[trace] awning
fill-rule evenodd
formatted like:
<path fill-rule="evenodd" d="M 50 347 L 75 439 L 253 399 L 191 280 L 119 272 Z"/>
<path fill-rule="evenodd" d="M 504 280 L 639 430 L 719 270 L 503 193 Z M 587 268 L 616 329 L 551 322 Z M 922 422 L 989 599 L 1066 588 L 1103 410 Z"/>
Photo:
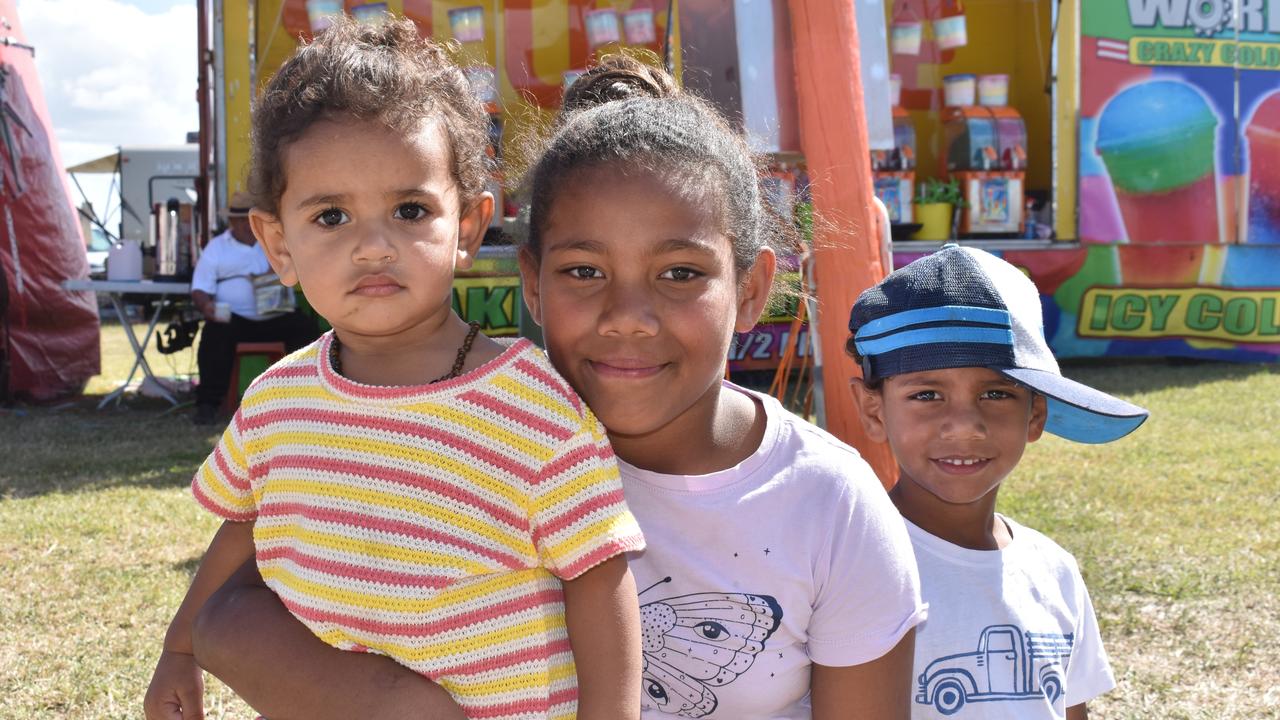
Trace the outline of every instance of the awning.
<path fill-rule="evenodd" d="M 105 156 L 92 160 L 84 162 L 66 169 L 68 173 L 107 174 L 116 172 L 119 166 L 120 154 L 119 149 L 117 151 Z"/>

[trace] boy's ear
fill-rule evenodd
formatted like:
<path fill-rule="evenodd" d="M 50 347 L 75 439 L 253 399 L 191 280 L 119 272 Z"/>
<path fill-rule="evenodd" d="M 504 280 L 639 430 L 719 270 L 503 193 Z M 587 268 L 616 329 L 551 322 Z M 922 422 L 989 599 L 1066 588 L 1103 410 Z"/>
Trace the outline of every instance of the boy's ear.
<path fill-rule="evenodd" d="M 488 192 L 483 192 L 460 213 L 457 255 L 455 259 L 455 269 L 469 269 L 473 264 L 477 253 L 482 244 L 492 218 L 495 205 L 493 195 Z"/>
<path fill-rule="evenodd" d="M 773 288 L 773 283 L 776 270 L 776 256 L 772 249 L 766 247 L 760 251 L 753 266 L 747 271 L 739 287 L 737 314 L 734 328 L 738 332 L 748 332 L 755 326 L 767 303 Z"/>
<path fill-rule="evenodd" d="M 519 249 L 517 257 L 521 276 L 521 287 L 524 303 L 534 321 L 540 326 L 542 325 L 539 276 L 540 263 L 526 244 Z"/>
<path fill-rule="evenodd" d="M 1035 442 L 1042 436 L 1047 420 L 1047 400 L 1045 396 L 1039 393 L 1033 393 L 1030 423 L 1029 424 L 1027 442 Z"/>
<path fill-rule="evenodd" d="M 279 277 L 282 284 L 286 286 L 295 286 L 298 280 L 292 257 L 284 240 L 284 235 L 281 221 L 275 216 L 253 207 L 249 215 L 249 222 L 255 236 L 262 247 L 272 268 Z"/>
<path fill-rule="evenodd" d="M 862 425 L 869 438 L 875 442 L 886 442 L 888 438 L 883 415 L 883 396 L 881 390 L 874 390 L 868 387 L 862 378 L 855 377 L 850 379 L 850 387 L 854 397 Z"/>

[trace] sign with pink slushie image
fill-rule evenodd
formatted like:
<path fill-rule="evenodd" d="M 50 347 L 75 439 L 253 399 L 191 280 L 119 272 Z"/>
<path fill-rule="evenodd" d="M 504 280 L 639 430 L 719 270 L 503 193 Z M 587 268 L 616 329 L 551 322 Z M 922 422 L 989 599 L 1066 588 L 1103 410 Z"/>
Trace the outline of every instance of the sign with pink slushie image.
<path fill-rule="evenodd" d="M 1237 13 L 1231 0 L 1082 0 L 1080 58 L 1080 236 L 1085 242 L 1151 244 L 1235 244 L 1280 242 L 1280 122 L 1280 3 L 1245 4 Z"/>
<path fill-rule="evenodd" d="M 1008 253 L 1005 258 L 1027 267 L 1042 293 L 1058 310 L 1047 313 L 1046 330 L 1056 353 L 1064 357 L 1162 355 L 1219 360 L 1275 362 L 1280 356 L 1280 0 L 1081 0 L 1079 47 L 1078 224 L 1081 253 Z"/>

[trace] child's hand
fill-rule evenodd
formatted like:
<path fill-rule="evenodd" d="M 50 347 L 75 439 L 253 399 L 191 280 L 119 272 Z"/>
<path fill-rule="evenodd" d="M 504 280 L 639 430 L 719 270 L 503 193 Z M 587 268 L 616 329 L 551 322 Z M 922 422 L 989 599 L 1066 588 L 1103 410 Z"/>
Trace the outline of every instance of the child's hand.
<path fill-rule="evenodd" d="M 192 654 L 165 650 L 160 657 L 144 700 L 144 709 L 146 720 L 203 720 L 203 675 Z"/>

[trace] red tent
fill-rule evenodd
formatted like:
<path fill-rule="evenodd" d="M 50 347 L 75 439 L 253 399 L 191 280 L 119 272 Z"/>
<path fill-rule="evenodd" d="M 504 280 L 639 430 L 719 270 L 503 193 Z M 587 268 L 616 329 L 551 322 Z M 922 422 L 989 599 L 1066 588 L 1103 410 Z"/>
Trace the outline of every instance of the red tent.
<path fill-rule="evenodd" d="M 40 401 L 80 391 L 87 380 L 99 372 L 99 331 L 96 300 L 91 292 L 69 293 L 62 288 L 63 280 L 88 277 L 85 247 L 36 71 L 33 52 L 20 27 L 14 0 L 0 0 L 0 195 L 0 400 L 16 398 Z"/>

